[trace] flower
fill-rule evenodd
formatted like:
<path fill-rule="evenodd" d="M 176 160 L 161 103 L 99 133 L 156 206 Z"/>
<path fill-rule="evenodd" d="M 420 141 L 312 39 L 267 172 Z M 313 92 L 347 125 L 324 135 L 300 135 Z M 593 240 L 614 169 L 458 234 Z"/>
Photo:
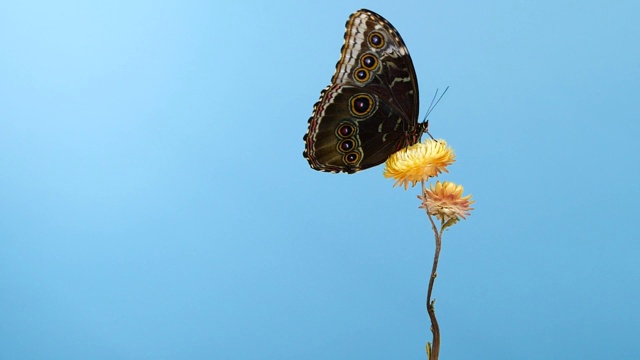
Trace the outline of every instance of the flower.
<path fill-rule="evenodd" d="M 406 190 L 410 182 L 414 186 L 418 182 L 434 177 L 443 172 L 448 172 L 446 167 L 455 161 L 455 155 L 452 148 L 447 146 L 444 140 L 434 140 L 430 139 L 421 143 L 417 143 L 409 147 L 392 154 L 386 162 L 383 175 L 387 178 L 393 178 L 396 180 L 394 187 L 402 183 Z"/>
<path fill-rule="evenodd" d="M 462 186 L 451 182 L 446 181 L 442 182 L 438 181 L 435 185 L 431 184 L 430 189 L 424 189 L 423 195 L 418 197 L 422 202 L 421 208 L 427 209 L 428 214 L 433 215 L 446 224 L 452 225 L 458 221 L 460 217 L 464 219 L 468 216 L 473 208 L 469 207 L 476 201 L 470 200 L 472 195 L 462 196 L 464 190 Z"/>

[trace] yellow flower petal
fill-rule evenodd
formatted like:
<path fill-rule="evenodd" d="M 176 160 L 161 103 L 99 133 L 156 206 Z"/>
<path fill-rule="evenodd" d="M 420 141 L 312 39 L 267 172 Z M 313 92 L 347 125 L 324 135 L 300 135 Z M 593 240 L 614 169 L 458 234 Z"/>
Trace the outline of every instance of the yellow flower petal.
<path fill-rule="evenodd" d="M 403 183 L 406 191 L 410 182 L 413 187 L 418 182 L 434 177 L 443 172 L 448 172 L 446 167 L 455 161 L 455 154 L 452 148 L 447 146 L 444 140 L 434 140 L 430 139 L 421 143 L 417 143 L 409 147 L 392 154 L 386 162 L 383 175 L 387 178 L 392 178 L 396 180 L 394 187 Z"/>

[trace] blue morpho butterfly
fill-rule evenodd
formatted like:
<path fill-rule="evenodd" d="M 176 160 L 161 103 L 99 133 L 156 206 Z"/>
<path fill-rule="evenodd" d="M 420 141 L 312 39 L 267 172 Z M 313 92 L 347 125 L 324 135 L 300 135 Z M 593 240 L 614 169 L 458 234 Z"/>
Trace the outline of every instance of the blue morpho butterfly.
<path fill-rule="evenodd" d="M 381 164 L 394 152 L 418 142 L 428 127 L 428 122 L 418 122 L 419 106 L 419 91 L 413 63 L 406 46 L 399 33 L 386 19 L 370 10 L 362 9 L 352 14 L 347 21 L 344 43 L 331 83 L 321 93 L 319 101 L 314 105 L 312 115 L 308 122 L 308 130 L 304 137 L 305 147 L 303 154 L 313 169 L 333 173 L 341 172 L 352 173 Z"/>

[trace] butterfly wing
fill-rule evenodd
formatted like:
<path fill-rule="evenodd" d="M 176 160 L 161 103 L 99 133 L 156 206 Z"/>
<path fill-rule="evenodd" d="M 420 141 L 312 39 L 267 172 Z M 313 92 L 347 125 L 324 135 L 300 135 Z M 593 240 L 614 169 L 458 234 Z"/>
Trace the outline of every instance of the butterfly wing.
<path fill-rule="evenodd" d="M 303 154 L 313 169 L 331 172 L 344 172 L 351 173 L 380 164 L 401 147 L 416 143 L 424 130 L 424 125 L 417 122 L 418 111 L 418 87 L 413 64 L 403 40 L 393 26 L 378 14 L 368 10 L 361 10 L 351 15 L 346 25 L 345 40 L 331 85 L 323 90 L 310 118 L 308 131 L 304 138 L 305 150 Z"/>
<path fill-rule="evenodd" d="M 419 95 L 417 79 L 413 63 L 406 46 L 398 31 L 385 18 L 372 11 L 363 9 L 352 14 L 346 24 L 345 41 L 341 50 L 341 56 L 336 66 L 336 71 L 332 78 L 332 83 L 340 83 L 363 87 L 375 93 L 384 101 L 400 110 L 408 121 L 417 122 L 419 111 Z"/>
<path fill-rule="evenodd" d="M 312 168 L 323 171 L 332 172 L 344 172 L 351 173 L 377 165 L 385 161 L 389 155 L 398 150 L 403 144 L 405 121 L 400 113 L 373 93 L 365 91 L 361 88 L 342 84 L 336 84 L 326 88 L 321 95 L 321 100 L 313 107 L 319 121 L 310 121 L 309 131 L 304 138 L 306 146 L 304 154 Z"/>

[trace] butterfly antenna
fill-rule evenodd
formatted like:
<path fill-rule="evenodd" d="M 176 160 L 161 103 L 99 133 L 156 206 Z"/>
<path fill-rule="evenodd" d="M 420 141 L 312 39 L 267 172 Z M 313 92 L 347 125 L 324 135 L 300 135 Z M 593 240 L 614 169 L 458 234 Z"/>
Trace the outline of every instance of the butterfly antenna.
<path fill-rule="evenodd" d="M 436 102 L 435 100 L 436 98 L 438 94 L 438 88 L 436 91 L 428 108 L 427 112 L 425 116 L 425 120 L 434 109 L 444 96 L 448 90 L 449 88 L 449 86 L 447 86 L 443 92 L 437 100 Z"/>
<path fill-rule="evenodd" d="M 429 133 L 428 128 L 428 117 L 446 93 L 449 88 L 449 86 L 448 85 L 438 99 L 437 97 L 438 93 L 439 90 L 437 89 L 428 108 L 425 116 L 423 121 L 425 124 L 425 128 L 424 132 L 427 133 L 432 140 L 435 140 L 433 136 Z"/>
<path fill-rule="evenodd" d="M 436 89 L 436 91 L 433 97 L 429 106 L 428 107 L 427 112 L 424 119 L 425 121 L 431 111 L 433 104 L 437 96 L 439 89 Z"/>

